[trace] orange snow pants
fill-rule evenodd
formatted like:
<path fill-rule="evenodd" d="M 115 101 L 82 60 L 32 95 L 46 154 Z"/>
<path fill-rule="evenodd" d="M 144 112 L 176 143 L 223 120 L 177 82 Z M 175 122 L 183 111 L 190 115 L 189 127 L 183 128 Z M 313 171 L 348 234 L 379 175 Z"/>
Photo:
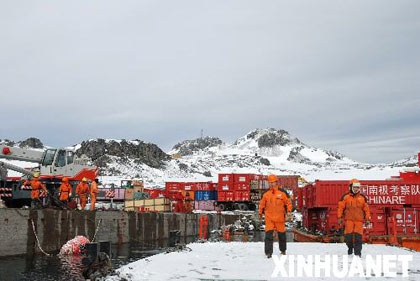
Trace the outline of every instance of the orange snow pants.
<path fill-rule="evenodd" d="M 87 197 L 83 196 L 81 196 L 79 197 L 80 201 L 80 205 L 82 210 L 84 210 L 86 206 L 87 202 Z"/>
<path fill-rule="evenodd" d="M 345 234 L 349 234 L 355 232 L 360 234 L 363 235 L 363 222 L 359 221 L 347 220 L 345 222 L 345 228 L 344 232 Z"/>
<path fill-rule="evenodd" d="M 265 222 L 265 232 L 272 231 L 270 230 L 275 230 L 278 232 L 285 232 L 285 222 L 283 221 L 274 221 L 272 220 L 268 217 L 266 217 Z"/>
<path fill-rule="evenodd" d="M 91 211 L 95 210 L 96 196 L 96 194 L 91 194 L 91 205 L 90 210 L 93 210 Z"/>

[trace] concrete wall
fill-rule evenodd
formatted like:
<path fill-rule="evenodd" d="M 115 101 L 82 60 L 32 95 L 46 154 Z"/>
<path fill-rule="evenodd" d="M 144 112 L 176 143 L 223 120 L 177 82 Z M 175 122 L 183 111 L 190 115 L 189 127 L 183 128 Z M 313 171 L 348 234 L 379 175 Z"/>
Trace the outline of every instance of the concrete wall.
<path fill-rule="evenodd" d="M 43 210 L 0 209 L 0 257 L 27 254 L 32 254 L 39 251 L 33 230 L 32 221 L 34 222 L 37 235 L 44 251 L 49 252 L 57 251 L 69 240 L 80 234 L 92 240 L 98 228 L 95 241 L 110 241 L 114 244 L 121 243 L 155 241 L 169 238 L 170 230 L 181 230 L 182 238 L 198 235 L 199 220 L 200 214 L 158 213 L 142 213 L 111 211 L 72 211 L 47 209 Z M 234 215 L 225 215 L 209 214 L 209 230 L 218 229 L 221 225 L 233 223 L 238 217 Z"/>

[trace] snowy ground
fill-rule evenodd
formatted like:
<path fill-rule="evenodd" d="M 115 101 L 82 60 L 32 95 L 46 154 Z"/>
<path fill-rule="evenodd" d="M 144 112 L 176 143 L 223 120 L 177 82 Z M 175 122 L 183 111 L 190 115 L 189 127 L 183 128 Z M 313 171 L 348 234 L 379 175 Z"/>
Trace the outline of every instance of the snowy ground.
<path fill-rule="evenodd" d="M 187 245 L 192 251 L 175 252 L 157 255 L 131 263 L 117 270 L 119 276 L 108 277 L 107 281 L 127 280 L 131 281 L 142 280 L 257 280 L 280 280 L 285 278 L 271 278 L 275 265 L 273 259 L 267 259 L 264 254 L 264 244 L 260 242 L 250 243 L 232 242 L 228 243 L 219 242 L 217 243 L 196 243 Z M 420 253 L 399 248 L 382 245 L 365 245 L 363 247 L 362 264 L 366 263 L 366 255 L 406 255 L 410 255 L 414 258 L 409 264 L 409 276 L 405 280 L 420 280 Z M 299 243 L 288 243 L 288 256 L 293 255 L 337 255 L 342 256 L 346 251 L 346 244 Z M 392 280 L 395 278 L 375 277 L 367 278 L 356 277 L 345 279 L 358 280 Z M 288 280 L 336 280 L 332 277 L 316 278 L 303 277 L 299 278 L 295 277 Z M 279 251 L 275 242 L 273 255 L 278 255 Z M 349 263 L 356 258 L 351 255 Z M 401 272 L 400 265 L 396 271 Z M 402 280 L 400 274 L 396 279 Z"/>

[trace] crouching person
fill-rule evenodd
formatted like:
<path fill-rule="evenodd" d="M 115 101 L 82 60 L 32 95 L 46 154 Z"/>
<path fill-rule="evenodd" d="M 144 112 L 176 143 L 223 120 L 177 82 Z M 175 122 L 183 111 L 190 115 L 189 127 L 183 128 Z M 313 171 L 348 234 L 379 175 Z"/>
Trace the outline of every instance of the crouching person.
<path fill-rule="evenodd" d="M 360 193 L 361 185 L 357 179 L 350 180 L 349 191 L 343 195 L 338 204 L 338 210 L 337 214 L 338 218 L 338 223 L 342 225 L 344 217 L 344 234 L 345 242 L 348 248 L 348 254 L 350 255 L 354 253 L 357 256 L 361 257 L 363 230 L 363 222 L 367 225 L 370 224 L 371 217 L 369 208 L 366 197 Z"/>
<path fill-rule="evenodd" d="M 286 231 L 285 226 L 286 216 L 290 221 L 291 217 L 292 206 L 286 192 L 279 187 L 277 176 L 269 174 L 268 179 L 270 189 L 263 195 L 259 205 L 259 215 L 261 220 L 263 214 L 265 214 L 265 253 L 268 258 L 271 258 L 273 251 L 273 238 L 274 230 L 278 232 L 279 247 L 282 255 L 286 255 Z"/>

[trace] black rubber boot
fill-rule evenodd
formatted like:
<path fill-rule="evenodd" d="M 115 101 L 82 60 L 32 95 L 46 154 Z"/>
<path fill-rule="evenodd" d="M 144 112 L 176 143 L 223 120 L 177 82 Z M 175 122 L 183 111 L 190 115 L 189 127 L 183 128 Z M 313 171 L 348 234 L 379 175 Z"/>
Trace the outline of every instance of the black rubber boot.
<path fill-rule="evenodd" d="M 353 241 L 353 234 L 351 233 L 349 233 L 344 235 L 346 246 L 347 244 L 348 249 L 348 253 L 349 255 L 353 254 L 353 246 L 354 248 Z"/>
<path fill-rule="evenodd" d="M 265 234 L 265 253 L 269 259 L 270 258 L 271 258 L 273 251 L 273 231 L 267 231 Z"/>
<path fill-rule="evenodd" d="M 354 254 L 357 256 L 361 257 L 362 245 L 362 235 L 358 233 L 354 233 Z"/>
<path fill-rule="evenodd" d="M 280 249 L 281 254 L 285 255 L 286 253 L 287 244 L 286 243 L 286 233 L 284 232 L 278 232 L 279 249 Z"/>

